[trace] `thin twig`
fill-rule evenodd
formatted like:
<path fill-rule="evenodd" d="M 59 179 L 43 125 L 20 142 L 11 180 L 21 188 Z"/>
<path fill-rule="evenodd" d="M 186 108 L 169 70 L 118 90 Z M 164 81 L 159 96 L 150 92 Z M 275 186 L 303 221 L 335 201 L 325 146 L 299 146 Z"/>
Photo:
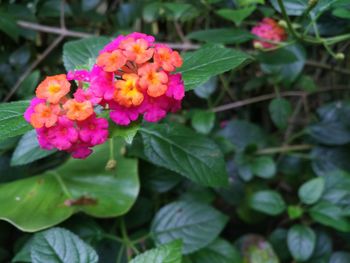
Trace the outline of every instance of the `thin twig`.
<path fill-rule="evenodd" d="M 311 66 L 325 69 L 329 70 L 333 70 L 335 72 L 343 74 L 350 75 L 350 70 L 343 69 L 338 67 L 334 67 L 330 65 L 323 63 L 321 63 L 317 61 L 307 60 L 305 64 L 308 66 Z"/>
<path fill-rule="evenodd" d="M 61 29 L 66 29 L 65 22 L 65 0 L 61 0 L 60 9 L 60 25 Z"/>
<path fill-rule="evenodd" d="M 266 94 L 259 96 L 239 101 L 216 107 L 211 110 L 214 112 L 219 112 L 228 110 L 241 107 L 252 104 L 272 99 L 276 97 L 276 93 L 269 93 L 271 94 Z M 286 92 L 281 92 L 280 95 L 282 97 L 298 96 L 302 96 L 306 92 L 298 91 L 290 91 Z"/>
<path fill-rule="evenodd" d="M 307 144 L 303 144 L 301 145 L 287 145 L 279 147 L 275 147 L 262 149 L 257 151 L 256 154 L 261 155 L 266 155 L 270 154 L 283 153 L 295 151 L 303 151 L 312 149 L 315 146 Z"/>
<path fill-rule="evenodd" d="M 252 104 L 264 101 L 270 100 L 276 97 L 276 93 L 269 93 L 271 94 L 266 94 L 259 96 L 227 104 L 216 107 L 211 110 L 214 112 L 220 112 L 236 108 L 238 108 Z M 350 91 L 350 87 L 344 87 L 339 87 L 322 89 L 309 93 L 302 91 L 291 91 L 281 92 L 280 95 L 282 97 L 299 97 L 315 95 L 320 93 L 332 91 L 346 90 Z"/>
<path fill-rule="evenodd" d="M 187 38 L 185 36 L 185 34 L 184 34 L 180 24 L 179 25 L 178 21 L 174 21 L 174 26 L 177 33 L 179 37 L 183 43 L 187 43 L 189 42 Z"/>
<path fill-rule="evenodd" d="M 75 31 L 68 30 L 66 29 L 62 29 L 58 27 L 55 27 L 43 25 L 26 21 L 19 20 L 17 23 L 20 27 L 37 31 L 42 32 L 61 35 L 72 37 L 83 38 L 91 37 L 95 36 L 95 35 L 87 33 Z"/>
<path fill-rule="evenodd" d="M 55 39 L 45 50 L 42 54 L 37 57 L 37 58 L 26 70 L 18 79 L 13 87 L 9 92 L 3 101 L 5 102 L 9 100 L 15 93 L 18 89 L 22 83 L 37 66 L 50 54 L 55 47 L 57 47 L 64 38 L 64 37 L 65 36 L 61 35 Z"/>

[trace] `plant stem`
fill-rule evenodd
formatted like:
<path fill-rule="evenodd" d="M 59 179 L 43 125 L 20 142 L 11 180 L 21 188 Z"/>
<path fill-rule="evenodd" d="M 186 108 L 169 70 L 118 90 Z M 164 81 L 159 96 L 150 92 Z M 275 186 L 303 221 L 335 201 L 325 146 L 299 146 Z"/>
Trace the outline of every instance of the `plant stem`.
<path fill-rule="evenodd" d="M 300 151 L 309 150 L 313 148 L 314 147 L 313 145 L 303 144 L 301 145 L 288 145 L 280 147 L 275 147 L 263 149 L 256 152 L 256 154 L 261 155 L 266 155 L 280 153 L 285 153 L 295 151 Z"/>
<path fill-rule="evenodd" d="M 120 229 L 122 234 L 123 244 L 127 247 L 125 248 L 130 248 L 135 254 L 139 254 L 140 253 L 136 247 L 135 247 L 133 243 L 129 238 L 126 227 L 125 222 L 123 217 L 121 220 Z M 128 260 L 130 261 L 131 259 L 129 253 L 127 253 L 128 255 Z"/>
<path fill-rule="evenodd" d="M 287 26 L 292 35 L 296 38 L 299 39 L 299 37 L 295 31 L 293 27 L 290 19 L 287 13 L 284 5 L 282 0 L 278 0 L 278 4 L 280 8 L 284 19 L 286 20 Z"/>
<path fill-rule="evenodd" d="M 121 243 L 125 242 L 124 241 L 124 240 L 116 236 L 109 234 L 103 234 L 102 237 L 103 238 L 115 241 Z"/>

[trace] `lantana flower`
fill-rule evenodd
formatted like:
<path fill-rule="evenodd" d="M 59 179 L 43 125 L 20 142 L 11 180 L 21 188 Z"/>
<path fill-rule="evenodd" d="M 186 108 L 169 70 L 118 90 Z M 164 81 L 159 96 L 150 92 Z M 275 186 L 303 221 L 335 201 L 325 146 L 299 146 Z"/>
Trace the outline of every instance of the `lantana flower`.
<path fill-rule="evenodd" d="M 283 41 L 286 40 L 287 36 L 285 29 L 279 25 L 276 21 L 270 18 L 264 18 L 262 21 L 252 28 L 251 33 L 262 39 L 260 40 L 255 40 L 253 41 L 254 47 L 271 48 L 273 48 L 277 45 L 274 43 L 278 43 Z M 266 40 L 268 41 L 264 41 L 264 39 Z M 272 42 L 267 42 L 270 41 Z"/>
<path fill-rule="evenodd" d="M 93 146 L 104 143 L 108 137 L 108 120 L 97 116 L 96 108 L 103 109 L 109 112 L 110 119 L 118 125 L 126 126 L 143 116 L 145 121 L 156 122 L 165 117 L 168 112 L 175 112 L 181 108 L 181 103 L 185 92 L 181 74 L 173 72 L 183 64 L 179 53 L 164 45 L 154 44 L 155 37 L 135 32 L 126 36 L 119 36 L 108 44 L 100 51 L 95 63 L 90 70 L 74 70 L 64 74 L 46 77 L 39 85 L 36 90 L 36 96 L 31 102 L 24 115 L 25 119 L 36 129 L 38 141 L 41 147 L 48 150 L 55 149 L 67 151 L 75 158 L 85 158 L 91 154 Z M 70 81 L 75 81 L 78 87 L 73 94 L 73 99 L 67 95 L 72 91 Z"/>

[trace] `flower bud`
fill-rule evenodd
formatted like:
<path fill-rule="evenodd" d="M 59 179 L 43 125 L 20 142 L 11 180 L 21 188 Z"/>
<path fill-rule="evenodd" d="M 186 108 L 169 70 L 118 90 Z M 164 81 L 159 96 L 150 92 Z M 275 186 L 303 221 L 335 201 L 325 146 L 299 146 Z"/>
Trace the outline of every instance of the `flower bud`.
<path fill-rule="evenodd" d="M 107 163 L 105 167 L 105 168 L 107 171 L 111 171 L 115 169 L 117 164 L 116 160 L 112 159 L 110 159 Z"/>
<path fill-rule="evenodd" d="M 263 45 L 259 42 L 254 42 L 254 44 L 253 44 L 255 49 L 263 49 Z"/>
<path fill-rule="evenodd" d="M 345 59 L 345 57 L 344 53 L 340 53 L 342 52 L 338 53 L 335 55 L 336 60 L 337 60 L 341 61 Z"/>
<path fill-rule="evenodd" d="M 281 27 L 286 29 L 288 27 L 286 21 L 284 20 L 280 20 L 278 23 L 279 27 L 280 25 Z"/>
<path fill-rule="evenodd" d="M 318 0 L 309 0 L 308 4 L 310 8 L 311 7 L 314 7 L 318 2 Z"/>

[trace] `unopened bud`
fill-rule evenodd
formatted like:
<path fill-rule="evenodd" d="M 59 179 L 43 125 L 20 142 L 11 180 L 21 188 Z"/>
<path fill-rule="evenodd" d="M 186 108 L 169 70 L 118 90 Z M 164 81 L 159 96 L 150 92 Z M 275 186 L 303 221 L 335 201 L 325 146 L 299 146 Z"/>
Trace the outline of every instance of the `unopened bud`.
<path fill-rule="evenodd" d="M 281 27 L 286 29 L 288 26 L 285 20 L 279 20 L 278 25 Z"/>
<path fill-rule="evenodd" d="M 263 46 L 260 42 L 256 41 L 255 41 L 253 45 L 255 49 L 263 49 Z"/>
<path fill-rule="evenodd" d="M 318 0 L 309 0 L 308 4 L 310 8 L 311 7 L 314 7 L 318 2 Z"/>
<path fill-rule="evenodd" d="M 108 161 L 105 167 L 105 168 L 107 171 L 111 171 L 115 169 L 117 164 L 116 160 L 115 160 L 112 159 Z"/>
<path fill-rule="evenodd" d="M 344 53 L 337 53 L 335 56 L 336 59 L 339 60 L 344 60 L 345 58 L 345 57 Z"/>

